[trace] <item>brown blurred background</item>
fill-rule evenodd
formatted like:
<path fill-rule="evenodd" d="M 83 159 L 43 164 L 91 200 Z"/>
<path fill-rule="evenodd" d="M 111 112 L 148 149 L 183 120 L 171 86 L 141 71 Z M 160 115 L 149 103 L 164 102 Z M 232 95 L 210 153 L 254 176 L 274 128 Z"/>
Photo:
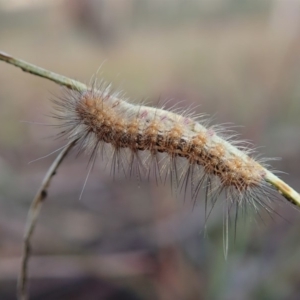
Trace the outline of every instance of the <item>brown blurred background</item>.
<path fill-rule="evenodd" d="M 195 111 L 214 115 L 213 123 L 231 122 L 242 127 L 236 128 L 243 138 L 254 142 L 262 156 L 283 158 L 272 163 L 273 167 L 284 172 L 281 177 L 300 191 L 300 2 L 296 0 L 164 0 L 51 0 L 47 1 L 21 0 L 0 1 L 0 49 L 22 59 L 87 83 L 102 64 L 99 77 L 111 82 L 116 89 L 123 89 L 133 102 L 145 101 L 154 105 L 161 99 L 170 99 L 170 105 L 182 101 L 181 106 L 199 105 Z M 201 194 L 195 206 L 188 199 L 172 194 L 170 187 L 158 185 L 153 181 L 139 183 L 120 175 L 113 180 L 108 167 L 99 159 L 87 182 L 82 201 L 79 197 L 87 172 L 88 157 L 72 155 L 66 159 L 52 182 L 47 200 L 43 208 L 33 240 L 33 253 L 30 263 L 31 299 L 160 299 L 164 300 L 189 299 L 300 299 L 300 213 L 283 202 L 274 202 L 273 208 L 277 212 L 270 217 L 264 211 L 258 219 L 250 213 L 240 217 L 235 241 L 231 232 L 230 248 L 227 260 L 223 256 L 223 225 L 221 204 L 214 210 L 204 231 L 204 210 Z M 22 72 L 0 61 L 0 299 L 15 299 L 15 287 L 20 262 L 21 246 L 26 216 L 31 201 L 54 157 L 50 156 L 28 165 L 31 160 L 41 157 L 62 146 L 64 141 L 55 139 L 57 128 L 34 123 L 56 124 L 48 115 L 53 111 L 50 99 L 61 94 L 61 88 L 48 81 Z"/>

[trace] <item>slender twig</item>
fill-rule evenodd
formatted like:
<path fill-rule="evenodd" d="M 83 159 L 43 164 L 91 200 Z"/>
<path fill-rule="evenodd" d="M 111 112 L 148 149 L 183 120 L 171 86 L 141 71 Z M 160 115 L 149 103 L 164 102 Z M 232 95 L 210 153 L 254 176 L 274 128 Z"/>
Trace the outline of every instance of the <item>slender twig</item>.
<path fill-rule="evenodd" d="M 19 280 L 18 289 L 19 299 L 24 300 L 28 299 L 27 294 L 27 267 L 30 249 L 30 239 L 32 235 L 42 203 L 46 196 L 46 190 L 55 171 L 69 150 L 71 149 L 75 142 L 75 141 L 66 146 L 62 151 L 49 169 L 41 186 L 37 194 L 32 203 L 28 217 L 24 240 L 24 246 L 22 260 L 22 266 Z M 74 89 L 80 91 L 87 90 L 88 88 L 85 84 L 61 75 L 39 67 L 13 57 L 10 55 L 0 51 L 0 60 L 1 60 L 20 68 L 24 71 L 50 80 L 61 85 L 65 86 L 70 89 Z M 291 203 L 299 207 L 300 207 L 300 195 L 293 189 L 271 172 L 267 170 L 265 170 L 264 180 L 270 184 Z"/>
<path fill-rule="evenodd" d="M 88 88 L 85 84 L 61 75 L 42 68 L 29 63 L 19 59 L 15 58 L 4 52 L 0 52 L 0 60 L 4 61 L 15 66 L 20 68 L 25 72 L 27 72 L 50 80 L 61 85 L 65 86 L 70 89 L 85 90 Z"/>
<path fill-rule="evenodd" d="M 77 141 L 73 141 L 66 146 L 59 154 L 52 164 L 47 172 L 41 185 L 35 197 L 32 202 L 28 213 L 26 226 L 23 243 L 22 260 L 21 264 L 21 268 L 18 281 L 18 299 L 23 300 L 28 300 L 28 283 L 27 285 L 28 277 L 28 262 L 30 254 L 30 241 L 33 234 L 34 230 L 41 208 L 44 201 L 47 196 L 47 190 L 49 186 L 50 182 L 52 178 L 55 174 L 57 169 L 69 151 L 74 145 Z"/>
<path fill-rule="evenodd" d="M 16 66 L 20 68 L 24 71 L 50 80 L 67 87 L 71 89 L 84 90 L 88 89 L 86 85 L 80 82 L 73 80 L 69 78 L 55 73 L 47 70 L 13 57 L 3 52 L 0 52 L 0 59 L 8 63 Z M 280 194 L 281 194 L 290 202 L 295 205 L 300 207 L 300 195 L 293 189 L 285 183 L 273 173 L 265 169 L 266 173 L 264 177 L 264 180 L 276 188 Z"/>

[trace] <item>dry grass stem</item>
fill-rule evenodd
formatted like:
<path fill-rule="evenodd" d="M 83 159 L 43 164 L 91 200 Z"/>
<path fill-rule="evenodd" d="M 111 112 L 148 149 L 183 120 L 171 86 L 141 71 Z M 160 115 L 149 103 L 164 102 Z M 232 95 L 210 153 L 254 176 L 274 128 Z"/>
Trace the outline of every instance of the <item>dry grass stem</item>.
<path fill-rule="evenodd" d="M 66 146 L 59 154 L 48 170 L 40 187 L 36 195 L 31 204 L 28 214 L 25 231 L 23 243 L 23 248 L 21 262 L 21 268 L 18 280 L 18 300 L 28 300 L 28 262 L 30 255 L 30 250 L 31 246 L 30 243 L 34 230 L 41 208 L 44 201 L 47 196 L 47 190 L 49 186 L 50 182 L 52 178 L 55 174 L 57 169 L 67 154 L 71 149 L 74 146 L 75 142 L 73 141 Z"/>
<path fill-rule="evenodd" d="M 50 80 L 68 88 L 74 90 L 81 91 L 88 90 L 88 87 L 84 84 L 75 80 L 69 78 L 55 73 L 26 62 L 22 60 L 15 58 L 10 55 L 0 51 L 0 60 L 4 61 L 20 68 L 24 71 Z M 299 207 L 300 207 L 300 196 L 298 192 L 297 192 L 270 171 L 266 170 L 264 180 L 270 184 L 291 203 Z"/>
<path fill-rule="evenodd" d="M 1 60 L 20 68 L 24 71 L 50 80 L 71 90 L 74 90 L 71 95 L 71 100 L 66 103 L 63 98 L 55 102 L 61 111 L 69 110 L 78 114 L 81 118 L 85 120 L 84 124 L 88 126 L 90 132 L 97 132 L 93 128 L 99 128 L 102 126 L 97 126 L 94 115 L 95 110 L 97 113 L 97 117 L 101 119 L 101 124 L 103 124 L 101 117 L 110 112 L 115 113 L 115 110 L 119 110 L 120 115 L 124 112 L 138 111 L 134 114 L 132 113 L 130 117 L 135 116 L 141 116 L 146 125 L 142 126 L 146 129 L 148 135 L 159 132 L 158 127 L 163 121 L 169 126 L 165 132 L 170 132 L 170 127 L 178 121 L 187 122 L 190 127 L 196 128 L 195 122 L 188 118 L 181 117 L 175 113 L 169 112 L 159 109 L 142 106 L 137 108 L 123 100 L 116 94 L 110 96 L 106 90 L 95 90 L 82 83 L 52 72 L 21 60 L 17 59 L 6 53 L 0 51 L 0 60 Z M 213 136 L 211 140 L 215 139 L 217 141 L 209 151 L 203 151 L 205 157 L 199 157 L 204 161 L 210 159 L 211 170 L 206 166 L 206 171 L 213 175 L 218 175 L 222 184 L 226 187 L 233 187 L 241 194 L 253 186 L 263 183 L 265 188 L 270 188 L 270 185 L 291 203 L 300 207 L 300 194 L 293 189 L 279 178 L 272 172 L 268 170 L 264 167 L 263 163 L 255 162 L 245 153 L 234 146 L 218 137 L 215 137 L 213 130 L 208 130 L 204 133 Z M 51 179 L 59 165 L 69 151 L 80 138 L 78 135 L 78 128 L 82 128 L 81 123 L 69 129 L 71 141 L 58 156 L 48 171 L 41 186 L 32 203 L 29 211 L 24 239 L 24 245 L 22 257 L 22 265 L 18 285 L 18 295 L 20 300 L 24 300 L 28 299 L 27 287 L 27 268 L 30 251 L 30 241 L 43 201 L 47 195 L 47 189 Z M 161 139 L 167 144 L 172 146 L 182 157 L 190 158 L 192 154 L 190 153 L 198 147 L 187 147 L 187 153 L 182 153 L 185 144 L 180 144 L 185 140 L 181 139 L 181 130 L 177 130 L 179 138 L 175 139 L 170 136 L 165 140 Z M 220 156 L 227 157 L 242 157 L 237 160 L 235 165 L 223 163 L 226 160 L 216 160 L 219 156 L 215 154 L 217 149 L 216 144 L 219 148 Z M 98 133 L 96 137 L 101 136 L 106 143 L 116 143 L 116 139 L 110 141 L 113 135 L 109 129 L 108 134 Z M 202 137 L 199 132 L 207 130 L 198 125 L 198 129 L 193 131 L 191 135 L 192 139 L 199 144 L 202 141 L 195 141 L 195 137 Z M 121 123 L 122 120 L 118 114 L 114 114 L 114 119 L 119 125 L 115 132 L 120 133 L 120 129 L 126 122 Z M 136 150 L 149 150 L 149 145 L 142 144 L 143 138 L 139 144 L 135 141 Z M 160 152 L 164 152 L 162 148 L 156 149 L 158 142 L 156 138 L 148 142 L 153 144 L 153 153 Z M 135 136 L 142 135 L 138 125 L 133 126 L 133 122 L 129 122 L 132 126 L 131 130 L 136 132 Z M 116 149 L 130 148 L 122 138 Z M 103 109 L 104 98 L 107 104 L 111 100 L 111 104 L 107 109 Z M 71 114 L 71 119 L 66 119 L 66 123 L 69 127 L 70 120 L 78 120 Z M 145 123 L 152 118 L 145 118 L 151 115 L 154 121 L 150 125 Z M 237 169 L 240 164 L 240 175 L 231 169 Z M 253 168 L 244 168 L 247 161 Z M 96 142 L 93 153 L 95 154 L 99 143 Z M 250 178 L 248 181 L 242 181 L 242 176 Z M 64 115 L 58 115 L 59 119 L 64 120 Z M 187 177 L 193 173 L 187 172 Z M 224 147 L 228 150 L 225 155 Z M 179 142 L 180 149 L 176 148 Z M 156 122 L 156 116 L 160 120 Z M 125 128 L 129 132 L 129 126 Z M 174 144 L 177 140 L 179 141 L 176 145 Z M 101 102 L 102 106 L 97 105 Z M 87 143 L 81 143 L 83 146 Z M 266 194 L 262 193 L 262 197 Z M 68 117 L 69 111 L 66 114 Z M 191 172 L 192 169 L 187 169 Z M 252 179 L 254 175 L 254 182 Z M 68 130 L 62 132 L 68 132 Z"/>

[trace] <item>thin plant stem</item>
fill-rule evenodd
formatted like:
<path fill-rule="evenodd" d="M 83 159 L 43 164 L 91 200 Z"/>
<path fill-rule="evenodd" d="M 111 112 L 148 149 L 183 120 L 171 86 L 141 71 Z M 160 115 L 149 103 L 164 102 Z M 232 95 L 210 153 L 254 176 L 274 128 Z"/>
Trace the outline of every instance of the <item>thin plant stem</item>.
<path fill-rule="evenodd" d="M 8 54 L 4 52 L 0 51 L 0 60 L 4 61 L 10 64 L 20 68 L 25 72 L 30 73 L 34 75 L 48 79 L 60 85 L 65 86 L 70 89 L 75 89 L 79 91 L 88 89 L 86 85 L 82 83 L 64 76 L 50 71 L 34 65 L 22 60 L 15 58 Z"/>
<path fill-rule="evenodd" d="M 61 85 L 65 86 L 70 89 L 76 89 L 80 91 L 85 90 L 88 88 L 85 84 L 61 75 L 39 67 L 19 59 L 15 58 L 10 55 L 0 51 L 0 60 L 4 61 L 20 68 L 24 71 L 50 80 Z M 279 178 L 273 173 L 267 170 L 265 170 L 264 180 L 270 184 L 291 203 L 299 207 L 300 207 L 300 196 L 298 192 L 297 192 Z"/>
<path fill-rule="evenodd" d="M 29 210 L 24 237 L 21 269 L 18 282 L 18 296 L 19 300 L 28 300 L 28 262 L 30 254 L 30 243 L 41 207 L 47 195 L 47 188 L 58 167 L 68 152 L 74 145 L 77 141 L 72 141 L 63 149 L 49 169 L 33 201 Z M 40 77 L 48 79 L 58 84 L 74 90 L 81 91 L 87 90 L 88 88 L 85 84 L 34 65 L 22 60 L 15 58 L 10 55 L 0 51 L 0 60 L 20 68 L 24 71 Z M 273 173 L 265 169 L 262 178 L 271 185 L 284 197 L 291 203 L 299 207 L 300 207 L 300 195 L 293 189 L 279 178 Z"/>
<path fill-rule="evenodd" d="M 31 238 L 33 234 L 37 221 L 42 205 L 47 196 L 47 190 L 49 186 L 50 182 L 52 178 L 56 173 L 57 169 L 63 160 L 76 142 L 75 140 L 66 145 L 56 158 L 48 170 L 39 189 L 36 194 L 31 204 L 28 214 L 26 223 L 26 227 L 24 235 L 22 256 L 21 261 L 21 269 L 19 274 L 18 283 L 18 300 L 28 300 L 28 263 L 30 255 L 31 244 Z"/>

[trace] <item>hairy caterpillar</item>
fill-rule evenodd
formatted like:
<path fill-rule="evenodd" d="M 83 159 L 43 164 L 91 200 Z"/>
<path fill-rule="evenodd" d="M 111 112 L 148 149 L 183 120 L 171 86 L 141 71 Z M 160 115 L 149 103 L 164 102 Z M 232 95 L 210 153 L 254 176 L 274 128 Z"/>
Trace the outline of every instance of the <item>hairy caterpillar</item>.
<path fill-rule="evenodd" d="M 267 182 L 275 178 L 281 186 L 282 190 L 287 189 L 290 194 L 290 188 L 266 168 L 264 161 L 254 159 L 252 150 L 243 143 L 236 141 L 216 126 L 209 127 L 207 121 L 201 117 L 195 117 L 190 113 L 178 113 L 162 109 L 139 105 L 135 105 L 123 100 L 120 94 L 111 92 L 110 86 L 95 88 L 93 84 L 91 89 L 74 89 L 66 92 L 65 96 L 54 100 L 56 111 L 54 116 L 60 120 L 60 125 L 63 129 L 60 135 L 66 136 L 70 141 L 76 140 L 79 151 L 87 150 L 90 155 L 90 160 L 93 164 L 98 154 L 106 152 L 112 159 L 113 172 L 120 170 L 131 175 L 134 171 L 138 177 L 147 176 L 151 171 L 162 181 L 167 177 L 171 178 L 171 183 L 176 187 L 190 190 L 192 199 L 196 199 L 201 187 L 205 189 L 205 201 L 210 198 L 213 206 L 220 193 L 225 192 L 226 198 L 226 225 L 228 225 L 228 214 L 233 207 L 237 211 L 249 205 L 257 212 L 261 207 L 270 212 L 272 209 L 270 205 L 276 189 Z M 295 198 L 299 196 L 295 191 Z"/>

